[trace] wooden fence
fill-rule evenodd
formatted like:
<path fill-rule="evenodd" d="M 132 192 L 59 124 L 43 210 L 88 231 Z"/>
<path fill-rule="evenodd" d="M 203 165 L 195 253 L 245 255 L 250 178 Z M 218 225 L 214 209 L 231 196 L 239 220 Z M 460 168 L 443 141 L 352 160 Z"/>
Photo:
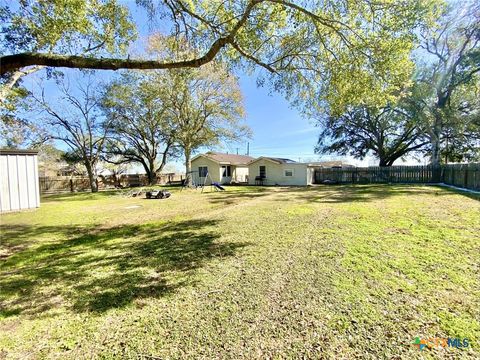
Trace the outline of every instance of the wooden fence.
<path fill-rule="evenodd" d="M 89 180 L 88 177 L 80 176 L 73 177 L 67 176 L 58 176 L 56 177 L 39 177 L 39 186 L 41 194 L 50 193 L 75 192 L 86 191 L 90 190 Z M 126 187 L 147 186 L 148 184 L 148 179 L 146 175 L 134 174 L 123 174 L 116 177 L 112 175 L 104 176 L 99 176 L 97 179 L 99 189 L 120 188 Z M 157 176 L 157 183 L 162 185 L 169 184 L 180 183 L 185 176 L 176 174 L 161 174 Z"/>
<path fill-rule="evenodd" d="M 429 165 L 425 166 L 408 166 L 374 167 L 342 168 L 321 168 L 315 169 L 315 183 L 319 184 L 323 183 L 358 184 L 379 183 L 443 183 L 464 188 L 480 191 L 480 163 L 472 163 L 470 164 L 450 164 L 434 167 Z"/>

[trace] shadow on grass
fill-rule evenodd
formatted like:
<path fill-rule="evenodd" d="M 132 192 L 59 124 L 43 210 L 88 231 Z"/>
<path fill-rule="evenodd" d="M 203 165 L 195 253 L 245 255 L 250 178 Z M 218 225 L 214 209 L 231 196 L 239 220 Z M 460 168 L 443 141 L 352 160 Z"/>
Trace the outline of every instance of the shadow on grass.
<path fill-rule="evenodd" d="M 216 227 L 219 223 L 214 220 L 193 220 L 166 224 L 134 225 L 123 226 L 109 229 L 86 230 L 80 228 L 58 227 L 4 228 L 2 237 L 16 242 L 15 235 L 30 236 L 62 233 L 70 240 L 29 247 L 15 253 L 3 260 L 0 270 L 0 314 L 5 317 L 22 313 L 34 315 L 53 308 L 66 306 L 77 312 L 103 312 L 109 309 L 127 306 L 135 300 L 163 296 L 174 291 L 180 287 L 192 284 L 195 271 L 211 259 L 231 256 L 247 243 L 227 243 L 216 241 L 219 237 Z"/>

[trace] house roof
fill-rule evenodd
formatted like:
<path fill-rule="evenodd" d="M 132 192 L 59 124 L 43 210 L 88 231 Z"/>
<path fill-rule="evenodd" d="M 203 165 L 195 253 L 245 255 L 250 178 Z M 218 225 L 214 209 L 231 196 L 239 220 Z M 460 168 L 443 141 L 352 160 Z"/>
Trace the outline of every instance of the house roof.
<path fill-rule="evenodd" d="M 228 154 L 224 153 L 212 152 L 206 152 L 208 153 L 198 155 L 191 160 L 194 160 L 201 156 L 207 157 L 207 158 L 220 164 L 235 165 L 245 165 L 255 159 L 254 158 L 246 155 Z"/>
<path fill-rule="evenodd" d="M 300 164 L 293 160 L 285 158 L 264 157 L 263 157 L 263 156 L 253 160 L 249 162 L 252 163 L 256 162 L 260 160 L 265 160 L 273 162 L 279 164 Z"/>
<path fill-rule="evenodd" d="M 279 163 L 285 164 L 290 163 L 296 163 L 296 161 L 290 159 L 284 158 L 277 158 L 269 157 L 265 157 L 263 158 L 278 162 Z"/>

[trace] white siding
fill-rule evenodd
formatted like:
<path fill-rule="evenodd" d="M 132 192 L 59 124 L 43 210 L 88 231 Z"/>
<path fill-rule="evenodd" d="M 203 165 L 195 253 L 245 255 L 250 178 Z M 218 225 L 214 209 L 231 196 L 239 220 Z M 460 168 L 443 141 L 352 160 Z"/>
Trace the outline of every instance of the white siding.
<path fill-rule="evenodd" d="M 238 182 L 247 182 L 249 175 L 249 168 L 246 166 L 235 166 L 232 171 L 233 171 L 234 176 L 234 180 Z"/>
<path fill-rule="evenodd" d="M 39 195 L 38 170 L 37 156 L 32 154 L 0 154 L 0 208 L 1 212 L 35 208 L 40 206 Z"/>
<path fill-rule="evenodd" d="M 8 168 L 8 156 L 0 156 L 0 203 L 1 209 L 0 207 L 1 212 L 10 210 L 11 207 L 10 202 L 10 196 L 8 176 L 9 173 Z"/>
<path fill-rule="evenodd" d="M 307 176 L 307 165 L 300 163 L 293 163 L 279 164 L 265 159 L 261 159 L 254 162 L 249 165 L 249 184 L 254 185 L 256 176 L 259 176 L 259 170 L 260 166 L 265 166 L 266 170 L 266 180 L 265 185 L 295 186 L 304 186 L 308 185 Z M 293 176 L 285 176 L 285 170 L 293 170 Z"/>
<path fill-rule="evenodd" d="M 222 165 L 204 156 L 197 156 L 192 162 L 192 170 L 196 172 L 192 175 L 194 180 L 197 184 L 202 184 L 205 182 L 206 185 L 210 185 L 211 181 L 220 183 L 225 184 L 230 184 L 232 180 L 239 182 L 246 182 L 249 174 L 249 166 L 243 166 L 229 165 L 231 168 L 231 177 L 222 177 L 223 173 Z M 199 178 L 198 173 L 198 167 L 208 167 L 209 177 L 205 180 L 205 178 Z M 227 166 L 227 164 L 223 165 L 223 166 Z"/>
<path fill-rule="evenodd" d="M 196 184 L 203 184 L 210 185 L 212 181 L 215 182 L 220 182 L 221 170 L 219 164 L 203 156 L 200 156 L 192 161 L 192 171 L 195 171 L 192 177 Z M 209 177 L 205 178 L 203 177 L 199 177 L 198 170 L 199 167 L 207 167 L 208 171 Z"/>

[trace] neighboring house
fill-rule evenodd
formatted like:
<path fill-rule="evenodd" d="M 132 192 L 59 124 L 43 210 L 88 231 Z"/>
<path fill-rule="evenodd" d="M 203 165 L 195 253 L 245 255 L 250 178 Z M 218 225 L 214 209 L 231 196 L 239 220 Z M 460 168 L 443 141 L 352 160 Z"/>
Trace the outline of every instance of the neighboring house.
<path fill-rule="evenodd" d="M 223 184 L 238 183 L 248 183 L 249 179 L 249 168 L 247 164 L 255 159 L 249 156 L 211 152 L 203 154 L 199 154 L 192 159 L 192 179 L 198 184 L 205 184 L 210 185 L 212 181 Z"/>
<path fill-rule="evenodd" d="M 278 185 L 287 186 L 291 185 L 300 186 L 305 186 L 311 184 L 310 178 L 314 177 L 308 175 L 309 171 L 314 171 L 309 169 L 308 164 L 304 163 L 299 163 L 289 159 L 268 157 L 261 157 L 252 161 L 248 164 L 249 172 L 249 185 Z"/>
<path fill-rule="evenodd" d="M 56 176 L 86 176 L 86 172 L 80 164 L 76 164 L 78 165 L 65 165 L 60 168 L 57 172 Z"/>

